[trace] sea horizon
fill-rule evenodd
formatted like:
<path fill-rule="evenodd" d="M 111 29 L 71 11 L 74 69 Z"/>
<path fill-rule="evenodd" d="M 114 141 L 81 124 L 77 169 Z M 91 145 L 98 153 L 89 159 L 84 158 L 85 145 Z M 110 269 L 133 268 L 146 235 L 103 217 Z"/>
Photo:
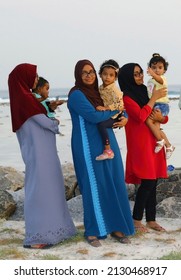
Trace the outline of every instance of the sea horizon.
<path fill-rule="evenodd" d="M 68 98 L 68 94 L 71 87 L 67 88 L 52 88 L 49 93 L 49 98 L 52 99 L 62 99 L 66 100 Z M 170 99 L 177 98 L 179 98 L 181 93 L 181 84 L 173 84 L 168 86 L 168 95 Z M 5 90 L 0 90 L 0 103 L 9 103 L 9 95 L 8 90 L 3 89 Z"/>

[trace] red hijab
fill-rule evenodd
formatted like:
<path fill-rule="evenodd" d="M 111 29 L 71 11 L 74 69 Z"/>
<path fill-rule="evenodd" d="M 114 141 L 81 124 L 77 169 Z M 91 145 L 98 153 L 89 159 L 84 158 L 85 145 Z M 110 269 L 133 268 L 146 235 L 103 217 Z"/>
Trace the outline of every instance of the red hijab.
<path fill-rule="evenodd" d="M 31 90 L 34 84 L 34 83 L 37 73 L 36 71 L 38 66 L 26 63 L 25 63 L 17 65 L 9 75 L 8 84 L 9 88 L 10 106 L 11 110 L 12 128 L 13 132 L 16 132 L 22 125 L 26 120 L 34 115 L 39 114 L 46 114 L 46 110 L 45 109 L 35 98 L 32 94 Z"/>
<path fill-rule="evenodd" d="M 81 60 L 79 61 L 78 61 L 75 67 L 74 75 L 75 77 L 75 86 L 70 90 L 69 95 L 75 90 L 77 89 L 81 90 L 86 97 L 94 107 L 100 106 L 104 106 L 102 98 L 100 96 L 98 88 L 98 83 L 97 74 L 96 77 L 94 84 L 90 85 L 87 85 L 83 83 L 82 78 L 82 70 L 85 65 L 90 65 L 93 69 L 95 72 L 95 69 L 92 63 L 88 60 Z"/>

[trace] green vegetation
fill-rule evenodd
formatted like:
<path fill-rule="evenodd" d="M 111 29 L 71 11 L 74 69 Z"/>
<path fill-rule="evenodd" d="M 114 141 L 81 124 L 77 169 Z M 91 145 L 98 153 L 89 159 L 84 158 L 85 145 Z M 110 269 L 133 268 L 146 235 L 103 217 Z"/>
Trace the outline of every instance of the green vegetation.
<path fill-rule="evenodd" d="M 48 254 L 43 256 L 42 256 L 38 259 L 43 260 L 60 260 L 62 259 L 57 256 L 52 254 Z"/>
<path fill-rule="evenodd" d="M 15 248 L 2 248 L 1 246 L 0 255 L 0 259 L 3 260 L 14 260 L 12 259 L 19 260 L 17 259 L 22 260 L 26 260 L 27 258 L 26 254 L 22 252 L 20 252 Z"/>
<path fill-rule="evenodd" d="M 164 256 L 158 260 L 181 260 L 181 251 L 179 252 L 172 252 L 169 254 L 165 256 Z"/>

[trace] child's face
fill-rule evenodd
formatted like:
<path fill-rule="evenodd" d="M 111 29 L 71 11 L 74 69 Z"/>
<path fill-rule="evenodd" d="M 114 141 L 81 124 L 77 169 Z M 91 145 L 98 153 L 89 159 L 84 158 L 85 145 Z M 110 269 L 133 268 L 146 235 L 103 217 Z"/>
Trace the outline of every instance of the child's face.
<path fill-rule="evenodd" d="M 36 74 L 36 76 L 32 89 L 35 89 L 38 83 L 38 77 L 39 79 L 38 74 Z"/>
<path fill-rule="evenodd" d="M 116 74 L 115 69 L 114 69 L 111 67 L 105 67 L 100 75 L 101 78 L 103 83 L 103 86 L 107 86 L 115 82 L 117 77 L 116 78 Z"/>
<path fill-rule="evenodd" d="M 49 83 L 47 83 L 43 86 L 38 88 L 38 92 L 42 97 L 43 99 L 44 97 L 44 100 L 48 98 L 49 94 Z"/>
<path fill-rule="evenodd" d="M 162 75 L 165 73 L 164 64 L 162 62 L 158 62 L 155 64 L 151 64 L 151 68 L 154 72 L 154 73 L 158 75 Z"/>

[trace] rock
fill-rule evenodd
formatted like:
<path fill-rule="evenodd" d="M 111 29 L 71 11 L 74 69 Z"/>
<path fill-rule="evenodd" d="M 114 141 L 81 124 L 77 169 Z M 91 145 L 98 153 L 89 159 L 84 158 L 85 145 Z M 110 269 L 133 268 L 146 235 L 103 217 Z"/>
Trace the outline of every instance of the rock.
<path fill-rule="evenodd" d="M 9 167 L 4 167 L 0 166 L 0 189 L 3 190 L 10 190 L 16 191 L 22 188 L 23 188 L 24 184 L 24 174 L 20 172 L 19 172 L 13 168 Z"/>
<path fill-rule="evenodd" d="M 81 194 L 79 190 L 77 181 L 75 173 L 73 164 L 69 163 L 66 164 L 62 165 L 62 170 L 64 178 L 65 190 L 66 199 L 67 201 L 74 197 Z"/>
<path fill-rule="evenodd" d="M 181 197 L 170 197 L 161 201 L 157 206 L 157 213 L 159 217 L 172 218 L 181 218 Z M 180 227 L 181 225 L 181 220 L 180 222 Z"/>
<path fill-rule="evenodd" d="M 14 220 L 19 221 L 24 220 L 24 188 L 16 192 L 9 191 L 13 198 L 16 204 L 16 209 L 14 213 L 10 216 L 8 220 Z"/>
<path fill-rule="evenodd" d="M 78 195 L 67 202 L 68 204 L 69 211 L 71 216 L 73 219 L 75 223 L 83 223 L 83 210 L 82 195 Z"/>
<path fill-rule="evenodd" d="M 128 196 L 129 200 L 135 200 L 136 190 L 136 188 L 134 184 L 126 184 L 127 192 L 128 192 Z"/>
<path fill-rule="evenodd" d="M 10 167 L 0 167 L 0 191 L 7 190 L 2 196 L 0 194 L 0 214 L 4 217 L 8 218 L 10 214 L 12 216 L 8 219 L 15 220 L 24 220 L 23 208 L 24 210 L 24 190 L 23 186 L 24 180 L 24 174 L 17 171 Z M 181 197 L 181 168 L 176 168 L 175 170 L 169 173 L 169 179 L 160 179 L 157 188 L 157 198 L 158 206 L 157 204 L 158 214 L 162 217 L 180 217 L 181 209 L 181 205 L 180 201 Z M 82 222 L 83 218 L 82 197 L 79 190 L 76 178 L 73 164 L 69 163 L 68 164 L 62 165 L 62 169 L 64 178 L 65 186 L 66 199 L 67 199 L 70 212 L 76 222 Z M 131 207 L 132 210 L 136 193 L 139 186 L 132 184 L 127 184 L 126 186 Z M 9 206 L 11 206 L 9 211 Z M 7 209 L 4 207 L 7 206 Z"/>
<path fill-rule="evenodd" d="M 16 209 L 16 204 L 14 200 L 13 199 L 12 195 L 5 190 L 0 190 L 0 219 L 6 219 L 14 213 Z"/>
<path fill-rule="evenodd" d="M 168 173 L 169 175 L 168 179 L 160 179 L 157 187 L 157 201 L 158 203 L 165 199 L 169 197 L 181 197 L 181 168 L 177 168 L 173 171 Z"/>
<path fill-rule="evenodd" d="M 78 185 L 77 181 L 76 181 L 74 176 L 70 176 L 66 178 L 64 178 L 65 190 L 66 199 L 67 201 L 76 196 L 80 194 L 80 192 L 78 192 Z"/>

